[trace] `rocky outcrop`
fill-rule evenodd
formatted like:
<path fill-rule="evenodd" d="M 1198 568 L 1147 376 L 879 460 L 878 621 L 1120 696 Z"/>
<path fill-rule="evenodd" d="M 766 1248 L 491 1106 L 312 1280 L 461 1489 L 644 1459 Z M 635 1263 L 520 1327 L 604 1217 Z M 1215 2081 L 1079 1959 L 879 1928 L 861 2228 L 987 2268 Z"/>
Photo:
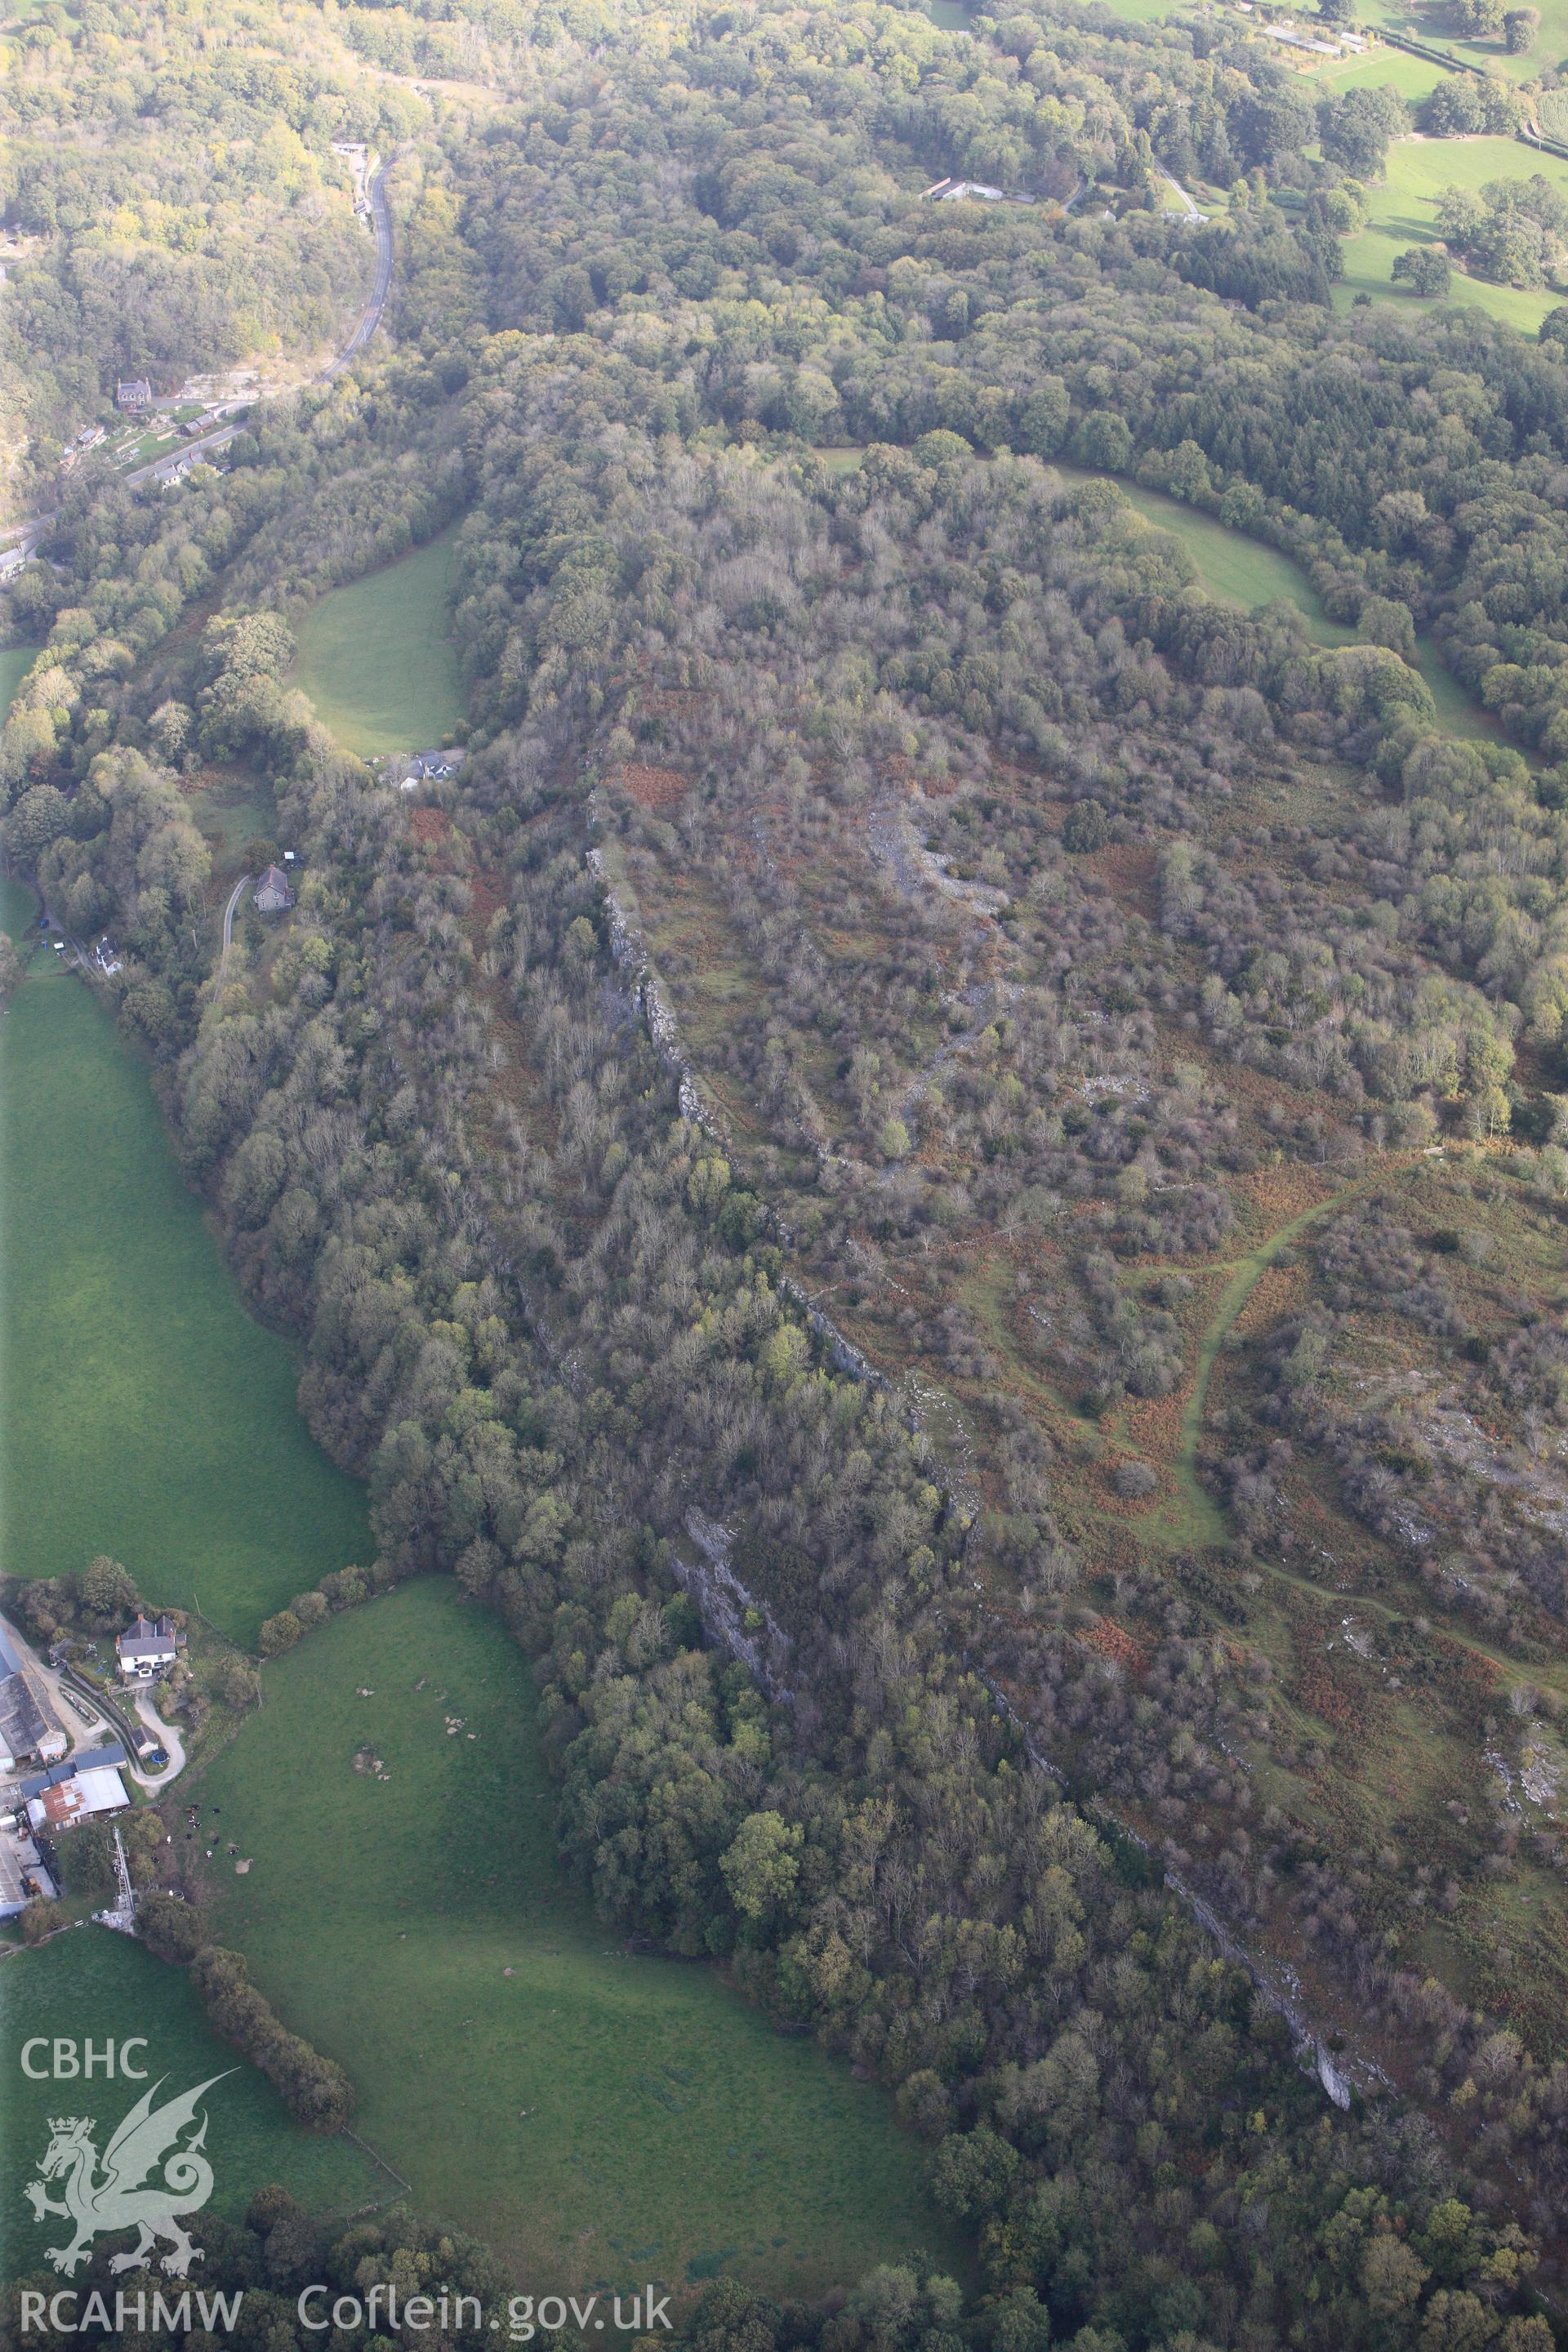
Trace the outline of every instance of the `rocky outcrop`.
<path fill-rule="evenodd" d="M 1178 1897 L 1227 1961 L 1245 1970 L 1266 2004 L 1286 2021 L 1299 2058 L 1312 2069 L 1323 2091 L 1337 2107 L 1349 2109 L 1356 2087 L 1373 2089 L 1387 2081 L 1373 2062 L 1353 2059 L 1337 2060 L 1309 2019 L 1297 1989 L 1285 1972 L 1251 1952 L 1206 1900 L 1168 1863 L 1163 1864 L 1146 1841 L 1092 1800 L 1077 1800 L 1088 1815 L 1139 1848 L 1162 1873 L 1165 1886 Z M 965 1662 L 984 1687 L 1000 1715 L 1016 1729 L 1029 1764 L 1066 1791 L 1066 1777 L 1041 1751 L 1019 1711 L 996 1679 L 965 1654 Z"/>
<path fill-rule="evenodd" d="M 729 1144 L 722 1124 L 701 1096 L 695 1070 L 681 1043 L 678 1020 L 652 969 L 640 929 L 610 885 L 601 851 L 595 846 L 586 852 L 586 864 L 602 889 L 608 922 L 612 957 L 647 1026 L 649 1035 L 664 1065 L 677 1082 L 681 1116 L 721 1144 Z"/>
<path fill-rule="evenodd" d="M 1306 2016 L 1300 1998 L 1279 1971 L 1253 1954 L 1223 1922 L 1209 1903 L 1167 1865 L 1164 1872 L 1165 1885 L 1184 1901 L 1197 1923 L 1216 1945 L 1225 1958 L 1245 1970 L 1267 2004 L 1286 2021 L 1299 2055 L 1310 2063 L 1323 2090 L 1337 2107 L 1349 2110 L 1355 2086 L 1351 2073 L 1365 2076 L 1369 2087 L 1381 2079 L 1380 2070 L 1352 2060 L 1341 2066 Z"/>
<path fill-rule="evenodd" d="M 687 1510 L 685 1525 L 699 1556 L 695 1561 L 675 1554 L 672 1564 L 679 1582 L 697 1609 L 709 1640 L 747 1667 L 767 1697 L 777 1704 L 792 1705 L 795 1696 L 785 1672 L 793 1644 L 766 1603 L 752 1595 L 731 1566 L 732 1531 L 694 1507 Z"/>

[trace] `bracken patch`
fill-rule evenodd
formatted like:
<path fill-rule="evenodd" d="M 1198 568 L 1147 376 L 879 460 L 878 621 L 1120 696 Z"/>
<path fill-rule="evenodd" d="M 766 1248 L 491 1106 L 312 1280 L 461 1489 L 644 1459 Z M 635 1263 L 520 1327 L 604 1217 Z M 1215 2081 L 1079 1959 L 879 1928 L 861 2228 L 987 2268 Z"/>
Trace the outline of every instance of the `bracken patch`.
<path fill-rule="evenodd" d="M 628 761 L 621 772 L 620 780 L 629 796 L 640 808 L 654 813 L 663 813 L 678 805 L 689 787 L 689 779 L 670 769 Z"/>

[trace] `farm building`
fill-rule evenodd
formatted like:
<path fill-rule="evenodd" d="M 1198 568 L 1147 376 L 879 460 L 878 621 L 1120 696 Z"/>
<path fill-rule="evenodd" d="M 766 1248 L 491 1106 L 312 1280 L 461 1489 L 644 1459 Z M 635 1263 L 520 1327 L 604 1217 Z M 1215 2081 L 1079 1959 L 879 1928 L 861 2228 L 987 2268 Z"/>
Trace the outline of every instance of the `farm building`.
<path fill-rule="evenodd" d="M 53 1834 L 83 1821 L 124 1811 L 130 1802 L 120 1773 L 128 1762 L 124 1748 L 117 1743 L 80 1755 L 45 1772 L 22 1780 L 20 1787 L 30 1825 Z"/>
<path fill-rule="evenodd" d="M 187 1638 L 166 1613 L 153 1620 L 139 1614 L 116 1642 L 120 1674 L 125 1681 L 145 1681 L 163 1673 L 174 1663 Z"/>
<path fill-rule="evenodd" d="M 28 1903 L 37 1897 L 54 1898 L 58 1891 L 24 1821 L 14 1818 L 0 1838 L 0 1918 L 13 1918 L 25 1910 Z"/>
<path fill-rule="evenodd" d="M 295 904 L 295 896 L 285 871 L 277 866 L 269 866 L 260 877 L 254 894 L 254 904 L 258 911 L 265 914 L 284 911 Z"/>
<path fill-rule="evenodd" d="M 923 200 L 941 202 L 968 199 L 988 203 L 1009 202 L 1031 205 L 1037 200 L 1028 195 L 1011 196 L 1001 187 L 965 179 L 944 178 L 922 192 Z"/>
<path fill-rule="evenodd" d="M 0 1632 L 0 1771 L 8 1773 L 24 1761 L 33 1760 L 47 1765 L 64 1756 L 68 1744 L 66 1734 L 41 1683 L 4 1634 Z"/>

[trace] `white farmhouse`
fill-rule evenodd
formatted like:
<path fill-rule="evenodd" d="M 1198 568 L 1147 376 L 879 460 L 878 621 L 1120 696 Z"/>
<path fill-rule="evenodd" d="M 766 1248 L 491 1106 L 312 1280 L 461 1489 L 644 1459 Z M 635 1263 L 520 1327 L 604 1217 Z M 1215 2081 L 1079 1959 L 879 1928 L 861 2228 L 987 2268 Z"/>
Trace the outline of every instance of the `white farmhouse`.
<path fill-rule="evenodd" d="M 127 1682 L 148 1681 L 166 1672 L 185 1644 L 186 1636 L 165 1613 L 152 1621 L 140 1613 L 117 1641 L 116 1646 L 121 1677 Z"/>

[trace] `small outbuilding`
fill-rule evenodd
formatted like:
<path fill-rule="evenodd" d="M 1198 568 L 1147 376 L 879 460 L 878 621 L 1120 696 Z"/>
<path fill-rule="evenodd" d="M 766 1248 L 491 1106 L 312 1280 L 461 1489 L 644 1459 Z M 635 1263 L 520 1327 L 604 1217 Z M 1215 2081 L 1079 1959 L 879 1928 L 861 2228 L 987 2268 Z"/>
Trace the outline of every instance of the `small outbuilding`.
<path fill-rule="evenodd" d="M 991 203 L 1008 202 L 1032 204 L 1035 200 L 1032 196 L 1010 195 L 1001 187 L 971 180 L 948 177 L 937 182 L 922 192 L 923 201 L 942 202 L 966 200 Z"/>
<path fill-rule="evenodd" d="M 426 782 L 444 780 L 457 773 L 466 759 L 466 751 L 461 746 L 426 750 L 408 755 L 395 764 L 395 773 L 405 791 Z"/>
<path fill-rule="evenodd" d="M 259 913 L 269 914 L 284 911 L 295 905 L 295 896 L 288 876 L 282 868 L 275 865 L 268 867 L 260 877 L 254 893 L 254 903 Z"/>

